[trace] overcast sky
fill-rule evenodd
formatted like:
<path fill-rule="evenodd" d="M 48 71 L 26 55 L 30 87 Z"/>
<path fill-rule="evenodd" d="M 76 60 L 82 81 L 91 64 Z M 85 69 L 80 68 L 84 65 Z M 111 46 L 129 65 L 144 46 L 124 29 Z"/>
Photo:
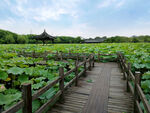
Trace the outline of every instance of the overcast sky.
<path fill-rule="evenodd" d="M 112 36 L 119 35 L 123 36 L 142 35 L 150 35 L 150 0 L 0 0 L 0 29 L 9 30 L 21 34 L 27 34 L 32 33 L 41 34 L 45 28 L 47 32 L 52 35 L 81 36 L 85 38 L 87 37 L 106 36 Z"/>

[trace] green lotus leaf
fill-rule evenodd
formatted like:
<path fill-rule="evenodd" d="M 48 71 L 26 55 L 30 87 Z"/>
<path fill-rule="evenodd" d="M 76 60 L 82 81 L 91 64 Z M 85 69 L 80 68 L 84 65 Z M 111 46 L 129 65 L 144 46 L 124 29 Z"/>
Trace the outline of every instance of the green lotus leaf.
<path fill-rule="evenodd" d="M 21 74 L 25 71 L 23 70 L 25 69 L 17 67 L 13 67 L 9 69 L 8 68 L 7 72 L 15 75 Z"/>
<path fill-rule="evenodd" d="M 0 70 L 0 80 L 6 80 L 8 78 L 8 74 L 5 72 Z"/>

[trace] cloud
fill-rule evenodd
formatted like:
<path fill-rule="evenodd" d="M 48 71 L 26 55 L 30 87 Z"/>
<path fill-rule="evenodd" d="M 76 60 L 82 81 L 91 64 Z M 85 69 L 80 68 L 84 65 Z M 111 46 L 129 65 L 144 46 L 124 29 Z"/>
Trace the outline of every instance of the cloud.
<path fill-rule="evenodd" d="M 81 1 L 79 0 L 44 0 L 46 1 L 40 0 L 15 0 L 15 3 L 13 4 L 8 0 L 4 0 L 4 1 L 9 7 L 11 12 L 19 17 L 22 17 L 26 19 L 32 19 L 36 21 L 45 21 L 49 19 L 55 20 L 59 20 L 62 14 L 63 15 L 67 15 L 73 17 L 77 17 L 77 16 L 79 12 L 78 8 L 77 8 Z"/>
<path fill-rule="evenodd" d="M 125 0 L 120 0 L 116 5 L 116 7 L 120 7 L 124 5 L 125 4 Z"/>
<path fill-rule="evenodd" d="M 125 0 L 103 0 L 98 6 L 98 8 L 105 8 L 113 6 L 113 7 L 118 8 L 124 5 L 125 4 Z"/>
<path fill-rule="evenodd" d="M 0 23 L 0 28 L 2 28 L 6 29 L 14 25 L 15 24 L 15 20 L 14 19 L 9 17 L 9 18 L 5 20 L 1 20 Z"/>

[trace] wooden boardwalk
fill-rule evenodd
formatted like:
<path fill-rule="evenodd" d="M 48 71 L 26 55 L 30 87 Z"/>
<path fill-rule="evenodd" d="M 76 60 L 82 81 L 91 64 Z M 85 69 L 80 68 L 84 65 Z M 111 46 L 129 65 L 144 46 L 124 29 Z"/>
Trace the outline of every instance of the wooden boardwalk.
<path fill-rule="evenodd" d="M 79 81 L 79 84 L 76 88 L 73 84 L 67 91 L 65 91 L 64 101 L 60 101 L 55 104 L 47 113 L 108 113 L 106 112 L 113 113 L 131 113 L 133 110 L 133 98 L 130 93 L 126 93 L 126 84 L 124 80 L 123 81 L 123 76 L 117 63 L 95 63 L 95 67 L 91 71 L 87 71 L 87 76 L 85 77 L 81 77 Z"/>

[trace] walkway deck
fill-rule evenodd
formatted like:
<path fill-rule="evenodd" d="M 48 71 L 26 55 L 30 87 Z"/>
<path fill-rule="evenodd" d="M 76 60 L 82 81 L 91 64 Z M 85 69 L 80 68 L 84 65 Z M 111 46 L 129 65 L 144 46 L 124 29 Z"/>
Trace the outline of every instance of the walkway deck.
<path fill-rule="evenodd" d="M 121 78 L 123 78 L 123 76 L 117 63 L 95 63 L 95 67 L 91 71 L 87 71 L 87 77 L 81 77 L 79 81 L 79 86 L 77 87 L 73 86 L 66 91 L 65 93 L 65 97 L 64 102 L 57 102 L 52 109 L 49 110 L 48 113 L 108 113 L 106 112 L 113 113 L 123 113 L 123 112 L 127 113 L 131 113 L 133 110 L 133 98 L 130 93 L 126 93 L 126 86 L 125 81 Z"/>

